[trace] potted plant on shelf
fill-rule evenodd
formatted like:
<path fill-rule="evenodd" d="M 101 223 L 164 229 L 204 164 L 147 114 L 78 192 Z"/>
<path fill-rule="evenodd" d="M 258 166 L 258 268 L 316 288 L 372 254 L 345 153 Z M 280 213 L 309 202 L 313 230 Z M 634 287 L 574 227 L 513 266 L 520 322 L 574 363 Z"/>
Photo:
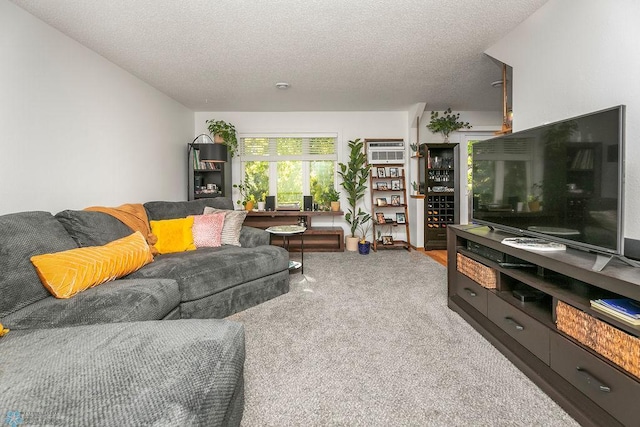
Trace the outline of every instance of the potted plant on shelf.
<path fill-rule="evenodd" d="M 412 190 L 414 195 L 417 195 L 419 190 L 419 187 L 416 181 L 412 181 L 411 184 Z"/>
<path fill-rule="evenodd" d="M 461 129 L 471 129 L 470 123 L 459 121 L 460 115 L 459 113 L 453 114 L 451 108 L 447 108 L 440 117 L 439 111 L 431 111 L 430 120 L 426 127 L 433 133 L 441 133 L 444 137 L 444 143 L 449 143 L 449 136 L 451 132 Z"/>
<path fill-rule="evenodd" d="M 371 167 L 367 162 L 366 156 L 363 150 L 364 142 L 359 139 L 349 141 L 348 145 L 350 154 L 348 164 L 339 163 L 339 169 L 338 173 L 342 179 L 341 185 L 346 190 L 349 207 L 345 219 L 350 226 L 351 236 L 346 238 L 346 249 L 352 251 L 356 251 L 358 247 L 358 237 L 356 237 L 356 231 L 361 223 L 371 216 L 358 207 L 358 202 L 364 197 L 367 186 L 366 185 Z"/>
<path fill-rule="evenodd" d="M 206 121 L 210 134 L 213 135 L 214 142 L 219 143 L 223 143 L 227 146 L 227 150 L 232 158 L 237 151 L 237 145 L 238 145 L 235 126 L 222 120 L 215 120 L 211 119 Z"/>
<path fill-rule="evenodd" d="M 254 205 L 255 201 L 255 196 L 251 192 L 250 186 L 245 180 L 244 184 L 241 180 L 239 184 L 233 184 L 233 187 L 238 189 L 240 195 L 240 199 L 238 199 L 236 203 L 243 206 L 245 210 L 249 211 L 253 210 Z"/>
<path fill-rule="evenodd" d="M 340 194 L 335 188 L 331 188 L 327 193 L 326 198 L 327 196 L 327 199 L 330 203 L 330 210 L 336 212 L 340 211 Z"/>
<path fill-rule="evenodd" d="M 419 152 L 418 154 L 419 147 L 417 143 L 410 143 L 410 147 L 412 151 L 412 156 L 417 157 L 419 157 Z"/>
<path fill-rule="evenodd" d="M 371 227 L 372 218 L 370 214 L 368 214 L 363 218 L 359 228 L 361 232 L 361 236 L 358 244 L 358 252 L 363 255 L 366 255 L 370 253 L 371 242 L 366 240 Z"/>

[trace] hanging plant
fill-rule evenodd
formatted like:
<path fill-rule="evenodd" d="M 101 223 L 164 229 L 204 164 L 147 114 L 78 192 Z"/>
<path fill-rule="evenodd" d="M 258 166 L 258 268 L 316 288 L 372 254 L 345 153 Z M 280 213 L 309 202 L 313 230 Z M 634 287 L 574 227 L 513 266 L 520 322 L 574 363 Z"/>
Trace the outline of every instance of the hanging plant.
<path fill-rule="evenodd" d="M 231 157 L 233 157 L 237 151 L 238 141 L 237 143 L 236 131 L 235 127 L 230 123 L 225 122 L 221 120 L 214 120 L 213 119 L 205 121 L 208 125 L 208 130 L 215 140 L 216 136 L 220 137 L 224 142 Z"/>

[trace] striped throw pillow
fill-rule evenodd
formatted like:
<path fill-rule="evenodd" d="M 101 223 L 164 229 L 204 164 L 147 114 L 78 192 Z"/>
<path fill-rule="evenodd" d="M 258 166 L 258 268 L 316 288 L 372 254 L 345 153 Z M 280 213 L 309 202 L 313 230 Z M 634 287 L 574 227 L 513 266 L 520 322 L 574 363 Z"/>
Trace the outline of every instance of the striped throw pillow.
<path fill-rule="evenodd" d="M 225 215 L 224 224 L 221 237 L 221 243 L 224 244 L 237 246 L 241 246 L 239 239 L 242 226 L 247 214 L 247 210 L 224 210 L 208 207 L 204 207 L 204 215 L 223 212 Z"/>

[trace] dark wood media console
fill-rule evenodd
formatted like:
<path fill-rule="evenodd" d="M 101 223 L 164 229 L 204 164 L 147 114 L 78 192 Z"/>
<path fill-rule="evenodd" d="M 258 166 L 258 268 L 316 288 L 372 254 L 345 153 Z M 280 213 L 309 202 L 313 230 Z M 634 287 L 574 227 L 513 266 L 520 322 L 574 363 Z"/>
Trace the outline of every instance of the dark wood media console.
<path fill-rule="evenodd" d="M 640 326 L 633 326 L 591 308 L 590 300 L 600 298 L 625 297 L 640 301 L 640 269 L 629 266 L 617 260 L 613 261 L 600 272 L 591 270 L 597 258 L 595 254 L 569 248 L 560 252 L 538 252 L 511 247 L 501 243 L 503 238 L 515 236 L 477 225 L 451 225 L 448 229 L 447 251 L 448 261 L 448 306 L 458 313 L 583 426 L 640 426 L 640 378 L 617 364 L 616 359 L 633 360 L 637 369 L 640 356 Z M 607 352 L 598 353 L 589 342 L 582 342 L 559 329 L 560 323 L 566 325 L 566 306 L 593 322 L 623 334 L 630 345 L 609 347 Z M 488 287 L 473 279 L 465 269 L 458 266 L 458 262 L 479 263 L 482 273 L 487 273 L 495 279 Z M 523 303 L 518 297 L 523 289 L 537 296 Z M 603 340 L 603 336 L 593 336 L 594 341 Z M 530 265 L 516 267 L 505 263 Z"/>
<path fill-rule="evenodd" d="M 338 226 L 312 226 L 312 218 L 340 217 L 345 214 L 341 211 L 250 211 L 245 219 L 244 225 L 265 229 L 271 226 L 298 224 L 300 219 L 304 218 L 307 228 L 304 234 L 304 252 L 323 252 L 344 251 L 344 231 L 342 227 Z M 299 236 L 293 236 L 289 237 L 289 251 L 300 251 L 301 240 Z M 275 245 L 283 245 L 282 237 L 278 236 L 272 236 L 272 243 Z"/>

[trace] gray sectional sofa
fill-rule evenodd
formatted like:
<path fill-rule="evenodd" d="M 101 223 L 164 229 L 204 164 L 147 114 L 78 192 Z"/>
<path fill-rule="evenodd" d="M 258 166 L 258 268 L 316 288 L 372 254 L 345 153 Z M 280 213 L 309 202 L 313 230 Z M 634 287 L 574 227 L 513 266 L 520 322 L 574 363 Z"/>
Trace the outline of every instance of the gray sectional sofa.
<path fill-rule="evenodd" d="M 269 245 L 269 234 L 262 230 L 243 226 L 240 238 L 242 247 L 226 246 L 156 256 L 153 262 L 125 277 L 87 290 L 67 299 L 56 299 L 43 287 L 30 260 L 32 255 L 57 252 L 78 247 L 102 245 L 130 234 L 131 230 L 120 221 L 102 212 L 88 211 L 63 211 L 54 216 L 47 212 L 24 212 L 0 216 L 0 322 L 12 330 L 0 340 L 0 416 L 10 415 L 29 425 L 239 425 L 243 408 L 244 331 L 242 325 L 222 318 L 287 292 L 289 288 L 288 253 L 282 248 Z M 231 199 L 217 198 L 186 202 L 149 202 L 144 205 L 150 220 L 169 219 L 201 214 L 206 206 L 233 210 Z"/>

